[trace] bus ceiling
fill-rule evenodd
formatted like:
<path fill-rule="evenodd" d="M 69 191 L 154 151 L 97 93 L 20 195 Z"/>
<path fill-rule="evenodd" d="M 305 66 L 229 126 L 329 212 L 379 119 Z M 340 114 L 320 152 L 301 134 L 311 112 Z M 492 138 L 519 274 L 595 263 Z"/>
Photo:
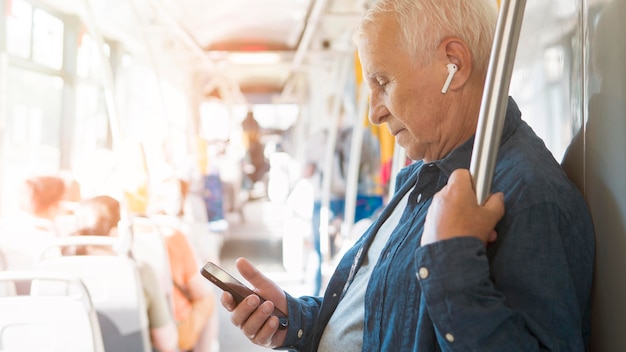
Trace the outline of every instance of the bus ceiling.
<path fill-rule="evenodd" d="M 309 67 L 328 67 L 338 62 L 337 58 L 354 53 L 350 35 L 352 29 L 371 0 L 274 0 L 270 1 L 246 0 L 212 1 L 174 0 L 42 0 L 54 12 L 78 16 L 91 34 L 119 42 L 131 54 L 156 66 L 164 76 L 180 74 L 181 68 L 207 75 L 208 96 L 226 95 L 229 99 L 242 100 L 249 93 L 257 100 L 263 92 L 267 99 L 299 100 L 294 91 L 300 87 Z"/>

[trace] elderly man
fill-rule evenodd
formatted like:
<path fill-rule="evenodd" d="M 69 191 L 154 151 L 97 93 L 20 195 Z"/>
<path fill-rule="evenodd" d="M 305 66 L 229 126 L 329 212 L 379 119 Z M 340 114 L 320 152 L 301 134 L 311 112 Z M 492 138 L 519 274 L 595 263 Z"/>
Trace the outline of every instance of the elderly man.
<path fill-rule="evenodd" d="M 237 306 L 229 294 L 222 295 L 222 304 L 232 312 L 231 319 L 255 344 L 304 351 L 530 351 L 547 350 L 584 351 L 589 337 L 589 305 L 594 249 L 593 228 L 584 200 L 541 141 L 524 121 L 513 99 L 509 101 L 493 183 L 494 193 L 483 206 L 477 206 L 468 171 L 496 18 L 495 0 L 442 1 L 438 0 L 382 0 L 373 4 L 360 24 L 355 36 L 364 75 L 371 89 L 370 121 L 386 125 L 414 163 L 400 172 L 394 197 L 380 216 L 337 266 L 324 297 L 290 297 L 243 258 L 236 263 L 239 270 L 268 301 L 260 305 L 258 296 L 252 294 Z M 270 315 L 273 304 L 290 315 L 287 329 L 279 330 L 276 318 Z"/>

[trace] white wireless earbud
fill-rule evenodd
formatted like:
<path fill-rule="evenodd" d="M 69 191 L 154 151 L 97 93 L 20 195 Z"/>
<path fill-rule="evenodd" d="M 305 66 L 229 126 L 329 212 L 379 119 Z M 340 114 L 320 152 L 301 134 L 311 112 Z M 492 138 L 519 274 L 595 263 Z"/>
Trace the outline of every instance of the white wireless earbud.
<path fill-rule="evenodd" d="M 442 95 L 446 93 L 453 78 L 458 69 L 458 68 L 455 64 L 449 63 L 451 64 L 447 64 L 448 71 L 448 75 L 443 87 L 441 91 Z"/>

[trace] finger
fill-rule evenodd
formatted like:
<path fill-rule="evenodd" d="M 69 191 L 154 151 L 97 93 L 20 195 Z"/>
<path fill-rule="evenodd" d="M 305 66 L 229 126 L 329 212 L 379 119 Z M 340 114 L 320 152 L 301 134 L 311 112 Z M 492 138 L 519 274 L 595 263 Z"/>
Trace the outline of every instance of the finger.
<path fill-rule="evenodd" d="M 496 241 L 497 237 L 497 233 L 494 229 L 494 231 L 492 231 L 487 240 L 487 243 L 491 243 Z"/>
<path fill-rule="evenodd" d="M 272 311 L 273 313 L 274 306 L 271 301 L 266 301 L 262 304 L 257 306 L 257 307 L 253 313 L 249 315 L 249 316 L 241 328 L 245 335 L 256 342 L 261 340 L 264 338 L 258 334 L 262 329 L 271 316 Z"/>
<path fill-rule="evenodd" d="M 504 195 L 501 191 L 497 193 L 493 194 L 485 201 L 484 207 L 493 215 L 495 219 L 499 219 L 503 216 L 505 212 L 504 199 Z"/>
<path fill-rule="evenodd" d="M 229 292 L 225 291 L 224 291 L 220 297 L 220 301 L 222 305 L 227 311 L 232 312 L 235 308 L 237 305 L 233 297 Z"/>
<path fill-rule="evenodd" d="M 265 323 L 262 327 L 257 333 L 254 340 L 258 344 L 262 346 L 270 348 L 273 347 L 273 339 L 278 331 L 279 321 L 277 317 L 271 316 Z"/>
<path fill-rule="evenodd" d="M 471 175 L 468 169 L 457 169 L 452 172 L 452 173 L 449 178 L 448 183 L 451 184 L 458 184 L 471 183 Z"/>
<path fill-rule="evenodd" d="M 287 313 L 288 308 L 285 293 L 276 283 L 267 277 L 248 261 L 244 258 L 240 258 L 236 260 L 236 266 L 241 275 L 254 287 L 254 291 L 265 299 L 271 301 L 280 310 Z"/>
<path fill-rule="evenodd" d="M 442 194 L 448 198 L 461 200 L 462 199 L 476 198 L 473 184 L 471 175 L 468 169 L 457 169 L 451 174 L 447 184 L 442 191 Z"/>
<path fill-rule="evenodd" d="M 259 306 L 261 302 L 258 296 L 254 295 L 248 295 L 236 308 L 231 315 L 231 322 L 236 326 L 244 330 L 244 327 L 247 323 L 250 318 L 255 312 Z M 252 332 L 252 328 L 249 324 L 245 332 L 247 337 L 253 336 L 257 329 Z"/>

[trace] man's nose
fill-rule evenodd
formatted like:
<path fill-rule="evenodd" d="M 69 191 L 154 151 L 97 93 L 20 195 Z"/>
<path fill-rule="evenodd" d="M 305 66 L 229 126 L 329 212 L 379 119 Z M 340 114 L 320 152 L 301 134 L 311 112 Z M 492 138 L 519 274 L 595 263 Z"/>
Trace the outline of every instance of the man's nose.
<path fill-rule="evenodd" d="M 384 117 L 388 115 L 388 111 L 384 105 L 381 101 L 376 95 L 372 94 L 370 98 L 370 102 L 369 117 L 370 123 L 378 125 L 384 123 Z"/>

